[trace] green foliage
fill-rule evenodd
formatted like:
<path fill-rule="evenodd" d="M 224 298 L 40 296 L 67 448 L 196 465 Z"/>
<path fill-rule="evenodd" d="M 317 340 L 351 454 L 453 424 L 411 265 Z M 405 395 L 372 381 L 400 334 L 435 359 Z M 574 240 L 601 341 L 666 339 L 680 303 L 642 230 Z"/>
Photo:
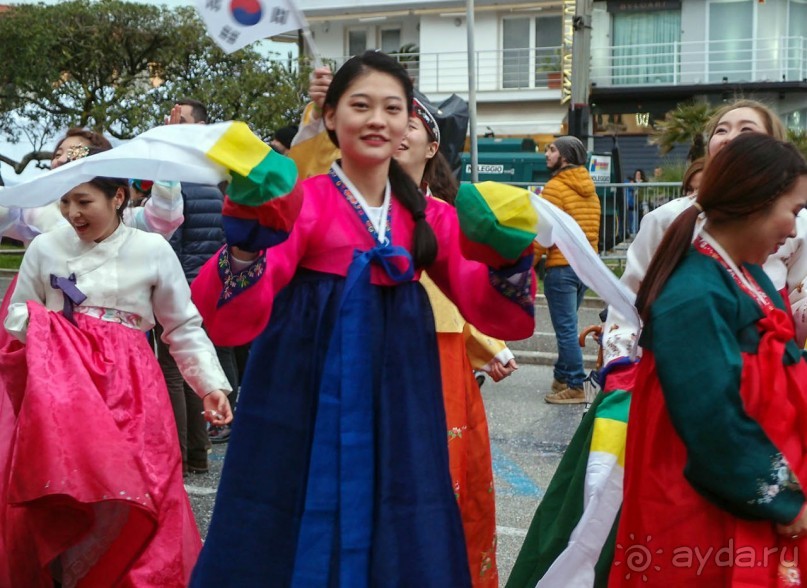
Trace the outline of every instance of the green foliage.
<path fill-rule="evenodd" d="M 0 252 L 0 269 L 5 269 L 18 270 L 22 261 L 23 253 L 4 253 Z M 0 244 L 0 250 L 14 250 L 16 251 L 21 249 L 20 245 L 15 245 L 4 243 Z M 4 277 L 1 273 L 0 277 Z"/>
<path fill-rule="evenodd" d="M 53 5 L 17 4 L 0 18 L 0 54 L 14 57 L 0 60 L 0 130 L 14 142 L 26 138 L 37 150 L 55 138 L 54 134 L 74 124 L 99 130 L 124 140 L 163 122 L 175 99 L 186 96 L 206 102 L 212 120 L 244 119 L 258 134 L 267 140 L 274 130 L 299 119 L 304 104 L 310 67 L 289 59 L 283 62 L 248 47 L 226 56 L 209 38 L 193 7 L 174 9 L 114 0 L 71 0 Z"/>
<path fill-rule="evenodd" d="M 689 144 L 692 148 L 690 155 L 690 160 L 704 155 L 705 146 L 703 132 L 706 124 L 715 110 L 705 102 L 695 102 L 693 103 L 682 103 L 666 114 L 664 120 L 655 123 L 653 132 L 650 139 L 651 144 L 657 145 L 662 156 L 668 153 L 678 144 Z"/>
<path fill-rule="evenodd" d="M 807 159 L 807 130 L 803 129 L 788 129 L 788 140 L 795 145 L 804 156 Z"/>

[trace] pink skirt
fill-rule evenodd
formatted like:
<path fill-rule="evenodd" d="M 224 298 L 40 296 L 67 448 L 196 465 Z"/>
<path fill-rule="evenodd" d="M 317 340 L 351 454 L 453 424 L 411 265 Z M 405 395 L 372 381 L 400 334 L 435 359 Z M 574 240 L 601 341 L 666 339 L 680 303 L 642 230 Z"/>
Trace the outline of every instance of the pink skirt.
<path fill-rule="evenodd" d="M 185 491 L 175 423 L 162 373 L 142 331 L 76 313 L 77 327 L 60 315 L 29 301 L 30 320 L 26 346 L 11 341 L 0 354 L 0 386 L 5 387 L 0 423 L 12 423 L 14 436 L 0 435 L 0 455 L 11 455 L 0 490 L 0 520 L 3 536 L 0 548 L 0 575 L 5 565 L 12 586 L 51 587 L 54 574 L 67 586 L 89 587 L 102 586 L 185 586 L 202 544 Z M 17 422 L 5 414 L 11 406 Z"/>

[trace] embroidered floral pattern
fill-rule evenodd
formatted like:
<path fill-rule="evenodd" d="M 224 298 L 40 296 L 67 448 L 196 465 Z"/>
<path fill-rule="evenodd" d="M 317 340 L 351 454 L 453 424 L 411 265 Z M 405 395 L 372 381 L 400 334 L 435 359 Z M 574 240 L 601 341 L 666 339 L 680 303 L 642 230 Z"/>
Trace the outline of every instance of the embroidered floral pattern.
<path fill-rule="evenodd" d="M 494 533 L 490 547 L 485 551 L 482 554 L 479 577 L 484 578 L 489 573 L 493 566 L 493 556 L 495 552 L 497 544 L 497 535 Z"/>
<path fill-rule="evenodd" d="M 466 425 L 461 427 L 455 427 L 448 430 L 448 440 L 450 441 L 457 438 L 462 438 L 463 432 L 468 429 Z"/>
<path fill-rule="evenodd" d="M 219 276 L 222 282 L 223 288 L 217 306 L 221 306 L 256 283 L 265 272 L 266 264 L 266 260 L 265 256 L 262 252 L 253 264 L 240 272 L 233 274 L 231 267 L 229 254 L 226 246 L 219 254 L 217 263 Z"/>
<path fill-rule="evenodd" d="M 802 585 L 800 577 L 800 569 L 796 566 L 795 562 L 784 562 L 779 564 L 778 574 L 779 586 L 788 587 L 796 587 Z"/>
<path fill-rule="evenodd" d="M 505 297 L 516 303 L 526 312 L 531 316 L 534 316 L 534 306 L 532 298 L 530 295 L 530 271 L 523 272 L 517 284 L 512 283 L 506 278 L 499 274 L 496 270 L 489 269 L 489 280 L 491 285 L 501 294 Z"/>
<path fill-rule="evenodd" d="M 758 479 L 757 484 L 757 497 L 749 501 L 750 504 L 766 504 L 772 502 L 781 491 L 786 490 L 799 490 L 799 484 L 786 459 L 780 452 L 771 457 L 771 466 L 768 479 Z"/>

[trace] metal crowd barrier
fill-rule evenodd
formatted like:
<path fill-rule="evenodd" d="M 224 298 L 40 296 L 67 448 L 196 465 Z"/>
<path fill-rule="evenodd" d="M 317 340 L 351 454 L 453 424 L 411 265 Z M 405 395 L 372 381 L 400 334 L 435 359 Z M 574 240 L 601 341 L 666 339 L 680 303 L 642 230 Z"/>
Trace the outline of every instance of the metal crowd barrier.
<path fill-rule="evenodd" d="M 681 196 L 681 184 L 677 182 L 655 182 L 638 184 L 630 183 L 606 183 L 596 184 L 597 192 L 600 197 L 602 214 L 601 221 L 599 251 L 602 260 L 620 267 L 624 265 L 628 246 L 641 225 L 642 219 L 646 214 L 669 201 Z M 544 184 L 511 183 L 539 193 Z"/>

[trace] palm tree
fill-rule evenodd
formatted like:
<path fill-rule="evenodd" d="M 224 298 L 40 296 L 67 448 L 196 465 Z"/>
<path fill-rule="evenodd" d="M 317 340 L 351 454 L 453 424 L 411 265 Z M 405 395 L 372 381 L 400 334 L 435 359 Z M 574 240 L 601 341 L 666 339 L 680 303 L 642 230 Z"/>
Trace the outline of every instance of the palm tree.
<path fill-rule="evenodd" d="M 705 144 L 703 131 L 714 110 L 708 103 L 704 102 L 682 103 L 673 110 L 668 112 L 663 120 L 654 124 L 654 131 L 651 135 L 650 143 L 658 146 L 662 156 L 668 153 L 678 144 L 684 143 L 690 145 L 690 150 L 687 159 L 691 161 L 705 154 Z"/>
<path fill-rule="evenodd" d="M 803 155 L 807 159 L 807 130 L 803 129 L 798 129 L 788 128 L 788 141 L 795 145 Z"/>

